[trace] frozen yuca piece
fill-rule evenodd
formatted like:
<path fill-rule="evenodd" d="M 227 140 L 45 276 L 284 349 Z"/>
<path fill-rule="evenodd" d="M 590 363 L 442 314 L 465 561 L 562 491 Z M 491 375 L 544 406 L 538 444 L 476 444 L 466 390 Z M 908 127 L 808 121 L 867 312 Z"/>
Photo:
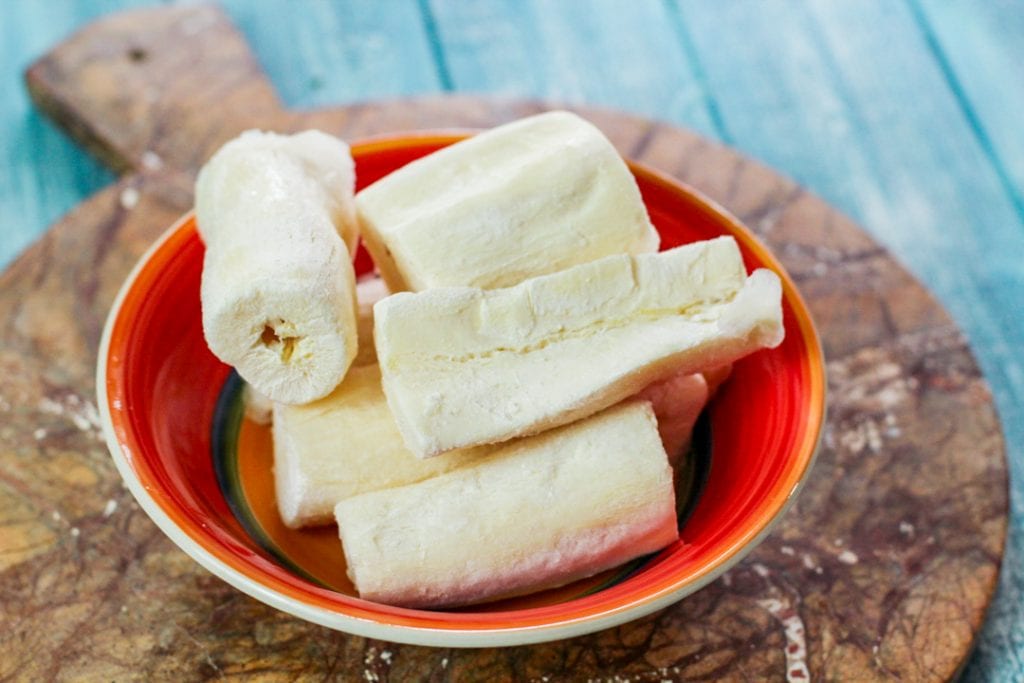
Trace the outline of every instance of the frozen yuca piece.
<path fill-rule="evenodd" d="M 375 340 L 385 393 L 407 446 L 420 457 L 429 457 L 454 448 L 501 441 L 565 424 L 612 405 L 673 372 L 695 372 L 727 363 L 758 349 L 777 345 L 782 340 L 781 285 L 775 273 L 760 269 L 747 278 L 736 242 L 728 236 L 653 254 L 613 256 L 499 290 L 445 288 L 393 295 L 375 304 Z"/>
<path fill-rule="evenodd" d="M 657 419 L 661 438 L 670 462 L 675 465 L 690 445 L 693 429 L 702 412 L 721 385 L 727 380 L 732 368 L 730 363 L 696 373 L 676 372 L 663 379 L 655 381 L 636 394 L 634 398 L 649 401 Z"/>
<path fill-rule="evenodd" d="M 405 607 L 434 607 L 464 605 L 565 584 L 667 546 L 678 537 L 671 469 L 659 439 L 654 416 L 647 402 L 630 401 L 565 427 L 502 446 L 478 464 L 411 485 L 353 497 L 337 505 L 335 512 L 350 576 L 362 598 Z"/>
<path fill-rule="evenodd" d="M 391 291 L 418 290 L 442 286 L 506 287 L 537 275 L 549 273 L 612 254 L 656 251 L 660 238 L 650 222 L 635 180 L 620 155 L 597 128 L 574 114 L 560 110 L 530 117 L 486 131 L 411 163 L 362 190 L 355 199 L 364 240 Z"/>
<path fill-rule="evenodd" d="M 361 493 L 408 484 L 432 477 L 476 461 L 492 447 L 453 451 L 428 460 L 416 459 L 404 445 L 382 392 L 379 369 L 376 365 L 352 366 L 341 384 L 325 398 L 299 407 L 275 403 L 273 417 L 274 469 L 277 502 L 282 520 L 291 528 L 329 523 L 333 520 L 334 506 L 340 501 Z"/>
<path fill-rule="evenodd" d="M 346 144 L 316 130 L 288 136 L 250 131 L 223 146 L 201 170 L 196 183 L 196 213 L 199 232 L 206 246 L 201 284 L 202 317 L 205 340 L 216 357 L 233 366 L 255 390 L 276 402 L 304 403 L 326 395 L 340 382 L 356 353 L 354 273 L 349 252 L 357 237 L 353 205 L 353 163 Z"/>
<path fill-rule="evenodd" d="M 379 367 L 375 365 L 354 365 L 339 386 L 327 397 L 299 407 L 275 403 L 273 433 L 276 492 L 280 515 L 287 526 L 294 528 L 324 524 L 333 521 L 333 507 L 340 501 L 359 494 L 412 483 L 479 462 L 503 445 L 489 445 L 450 451 L 433 458 L 420 459 L 413 456 L 403 442 L 383 394 Z M 707 386 L 700 375 L 675 375 L 648 387 L 637 396 L 651 402 L 663 443 L 671 463 L 678 457 L 707 395 Z"/>

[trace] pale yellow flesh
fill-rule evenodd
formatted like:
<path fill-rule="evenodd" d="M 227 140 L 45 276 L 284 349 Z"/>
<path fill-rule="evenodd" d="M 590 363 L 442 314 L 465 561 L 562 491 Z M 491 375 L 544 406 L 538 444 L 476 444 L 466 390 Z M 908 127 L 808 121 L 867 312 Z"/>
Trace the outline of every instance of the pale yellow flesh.
<path fill-rule="evenodd" d="M 331 523 L 334 507 L 338 502 L 358 494 L 417 482 L 474 462 L 492 448 L 456 450 L 428 460 L 416 459 L 404 445 L 382 392 L 378 365 L 351 366 L 342 383 L 328 396 L 315 402 L 299 406 L 275 404 L 273 416 L 274 472 L 279 513 L 285 524 L 292 528 Z"/>
<path fill-rule="evenodd" d="M 375 305 L 375 340 L 387 399 L 407 446 L 419 457 L 428 457 L 456 448 L 499 442 L 572 422 L 616 403 L 673 372 L 690 373 L 728 363 L 757 349 L 776 345 L 782 340 L 781 287 L 777 275 L 762 269 L 747 277 L 734 239 L 720 238 L 654 254 L 612 256 L 501 290 L 448 288 L 392 295 Z"/>
<path fill-rule="evenodd" d="M 672 472 L 661 444 L 654 415 L 648 402 L 631 401 L 570 425 L 500 447 L 480 463 L 411 485 L 360 495 L 339 503 L 335 510 L 350 576 L 362 598 L 409 607 L 436 607 L 468 604 L 565 584 L 667 546 L 677 538 Z"/>
<path fill-rule="evenodd" d="M 659 237 L 650 222 L 636 182 L 614 147 L 595 126 L 568 112 L 550 112 L 494 128 L 408 164 L 361 191 L 355 198 L 362 234 L 373 259 L 392 291 L 419 290 L 442 286 L 502 287 L 612 254 L 652 252 L 658 249 Z"/>
<path fill-rule="evenodd" d="M 411 483 L 434 476 L 476 459 L 476 450 L 455 451 L 427 462 L 414 458 L 404 445 L 383 394 L 373 341 L 373 304 L 389 294 L 381 278 L 369 277 L 357 283 L 357 325 L 359 351 L 343 381 L 331 394 L 314 402 L 298 406 L 270 403 L 246 386 L 246 416 L 263 424 L 273 423 L 276 498 L 281 518 L 291 529 L 333 523 L 333 508 L 339 501 L 360 493 Z"/>

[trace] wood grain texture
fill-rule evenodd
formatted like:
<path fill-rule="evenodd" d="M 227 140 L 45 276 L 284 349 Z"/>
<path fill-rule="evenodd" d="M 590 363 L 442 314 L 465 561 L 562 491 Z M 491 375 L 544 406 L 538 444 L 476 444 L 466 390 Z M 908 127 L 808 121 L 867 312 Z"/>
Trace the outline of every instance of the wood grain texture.
<path fill-rule="evenodd" d="M 438 98 L 292 113 L 281 111 L 236 31 L 213 9 L 189 7 L 136 15 L 149 37 L 143 46 L 122 16 L 87 29 L 100 39 L 73 38 L 31 71 L 33 94 L 106 158 L 131 172 L 72 212 L 0 277 L 0 371 L 2 375 L 0 444 L 0 674 L 20 678 L 189 679 L 247 674 L 272 679 L 298 676 L 377 679 L 498 680 L 627 676 L 639 680 L 781 678 L 787 674 L 787 627 L 805 629 L 809 672 L 820 678 L 929 680 L 948 677 L 962 665 L 993 589 L 1006 528 L 1006 463 L 992 400 L 962 336 L 936 302 L 867 235 L 820 200 L 769 170 L 690 132 L 609 111 L 583 110 L 623 151 L 696 185 L 739 215 L 776 251 L 807 296 L 824 338 L 830 373 L 830 417 L 821 455 L 807 489 L 773 536 L 745 562 L 699 594 L 638 622 L 591 636 L 534 647 L 457 651 L 399 646 L 348 636 L 297 621 L 251 600 L 200 569 L 157 531 L 122 488 L 98 435 L 91 377 L 102 320 L 120 282 L 149 242 L 190 204 L 191 172 L 218 143 L 248 124 L 287 129 L 314 124 L 352 139 L 383 131 L 458 125 L 486 126 L 539 110 L 538 104 L 470 98 Z M 193 62 L 183 79 L 178 53 L 184 49 L 218 64 L 218 74 L 195 78 L 206 62 Z M 152 99 L 125 106 L 148 83 L 161 83 Z M 135 46 L 147 51 L 144 60 L 124 59 Z M 81 70 L 90 70 L 88 94 L 82 88 Z M 216 115 L 198 117 L 197 102 Z"/>

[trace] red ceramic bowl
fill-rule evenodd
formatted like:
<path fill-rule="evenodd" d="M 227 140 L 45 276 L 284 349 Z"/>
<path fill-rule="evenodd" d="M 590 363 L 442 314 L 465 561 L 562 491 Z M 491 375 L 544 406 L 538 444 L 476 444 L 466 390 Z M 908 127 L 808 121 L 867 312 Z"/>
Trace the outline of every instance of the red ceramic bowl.
<path fill-rule="evenodd" d="M 204 249 L 189 215 L 170 228 L 140 261 L 119 294 L 107 321 L 98 359 L 98 399 L 109 447 L 120 473 L 144 510 L 177 545 L 210 571 L 255 598 L 308 621 L 349 632 L 393 641 L 444 646 L 484 646 L 529 643 L 573 636 L 620 624 L 671 604 L 714 580 L 758 544 L 793 500 L 811 466 L 823 424 L 825 384 L 822 353 L 808 310 L 781 264 L 735 218 L 691 188 L 635 163 L 631 166 L 664 248 L 729 233 L 738 240 L 748 268 L 769 267 L 782 277 L 785 341 L 776 349 L 758 352 L 736 364 L 732 375 L 707 410 L 709 471 L 701 494 L 682 527 L 680 540 L 656 555 L 629 566 L 628 571 L 571 588 L 491 605 L 444 612 L 396 608 L 359 599 L 344 578 L 343 564 L 335 565 L 335 580 L 307 569 L 343 561 L 333 528 L 306 536 L 281 536 L 272 528 L 272 487 L 268 487 L 269 440 L 253 426 L 224 430 L 224 397 L 232 372 L 208 352 L 201 330 L 199 284 Z M 412 160 L 458 140 L 463 136 L 417 134 L 376 140 L 352 146 L 360 188 Z M 237 457 L 225 468 L 217 453 L 226 438 Z M 357 271 L 367 274 L 373 265 L 363 251 L 357 258 Z M 239 501 L 251 503 L 255 517 L 239 510 Z"/>

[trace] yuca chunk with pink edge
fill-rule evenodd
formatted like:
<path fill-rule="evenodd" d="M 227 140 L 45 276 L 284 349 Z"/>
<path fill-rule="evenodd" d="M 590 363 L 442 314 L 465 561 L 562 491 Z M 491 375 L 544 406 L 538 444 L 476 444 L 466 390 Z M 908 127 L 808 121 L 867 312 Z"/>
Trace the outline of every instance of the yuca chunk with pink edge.
<path fill-rule="evenodd" d="M 361 597 L 383 603 L 408 607 L 446 607 L 471 604 L 563 585 L 665 547 L 678 538 L 672 471 L 658 435 L 658 426 L 649 402 L 629 401 L 578 422 L 509 444 L 478 464 L 411 485 L 364 494 L 343 501 L 334 509 L 350 575 Z"/>

